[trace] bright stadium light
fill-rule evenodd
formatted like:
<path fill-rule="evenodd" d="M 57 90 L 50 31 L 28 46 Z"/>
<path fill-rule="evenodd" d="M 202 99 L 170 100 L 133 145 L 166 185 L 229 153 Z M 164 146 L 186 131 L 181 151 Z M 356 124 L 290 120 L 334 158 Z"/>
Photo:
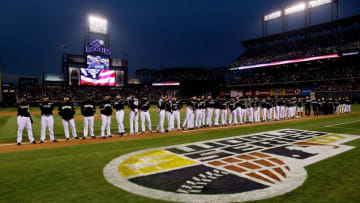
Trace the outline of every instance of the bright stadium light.
<path fill-rule="evenodd" d="M 309 8 L 312 8 L 320 6 L 327 4 L 333 3 L 332 2 L 332 0 L 312 0 L 310 1 L 309 2 Z"/>
<path fill-rule="evenodd" d="M 282 12 L 283 11 L 280 10 L 276 11 L 264 16 L 264 21 L 267 21 L 272 20 L 278 18 L 282 16 Z"/>
<path fill-rule="evenodd" d="M 293 6 L 289 7 L 285 9 L 285 15 L 293 14 L 294 13 L 304 11 L 306 7 L 306 3 L 304 2 L 300 3 L 299 3 Z"/>
<path fill-rule="evenodd" d="M 90 32 L 102 34 L 107 34 L 107 19 L 90 15 L 89 18 L 89 28 Z"/>

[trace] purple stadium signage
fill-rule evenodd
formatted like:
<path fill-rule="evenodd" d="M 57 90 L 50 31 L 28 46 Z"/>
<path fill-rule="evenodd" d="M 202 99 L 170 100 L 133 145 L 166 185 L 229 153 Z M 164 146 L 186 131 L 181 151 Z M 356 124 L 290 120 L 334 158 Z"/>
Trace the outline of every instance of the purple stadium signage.
<path fill-rule="evenodd" d="M 111 53 L 110 49 L 106 48 L 102 45 L 104 41 L 97 39 L 95 40 L 85 47 L 85 53 L 88 54 L 96 53 L 100 53 L 110 56 L 111 54 Z"/>

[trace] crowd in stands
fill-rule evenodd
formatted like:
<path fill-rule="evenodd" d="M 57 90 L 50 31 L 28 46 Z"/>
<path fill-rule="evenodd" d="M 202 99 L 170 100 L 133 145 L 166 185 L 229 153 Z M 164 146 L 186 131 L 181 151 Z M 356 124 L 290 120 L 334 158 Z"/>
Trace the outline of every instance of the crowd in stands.
<path fill-rule="evenodd" d="M 70 95 L 72 100 L 80 102 L 86 99 L 87 95 L 91 95 L 95 101 L 99 101 L 103 99 L 107 95 L 111 95 L 115 97 L 116 94 L 120 93 L 123 98 L 127 98 L 134 95 L 143 96 L 147 96 L 151 101 L 156 100 L 160 97 L 165 94 L 172 95 L 179 95 L 179 89 L 173 88 L 151 87 L 144 85 L 146 86 L 135 86 L 123 88 L 98 87 L 94 86 L 69 87 L 49 88 L 43 88 L 21 89 L 17 89 L 17 95 L 18 97 L 25 94 L 28 95 L 28 101 L 31 102 L 41 101 L 43 95 L 48 95 L 52 101 L 62 101 L 65 95 Z"/>
<path fill-rule="evenodd" d="M 235 79 L 233 82 L 237 84 L 252 85 L 261 84 L 288 83 L 308 81 L 325 81 L 330 80 L 332 81 L 344 79 L 356 79 L 360 78 L 360 66 L 341 66 L 333 65 L 335 66 L 317 67 L 291 66 L 286 67 L 286 66 L 278 68 L 274 67 L 270 68 L 261 68 L 250 70 L 246 70 L 236 71 L 234 74 Z"/>
<path fill-rule="evenodd" d="M 255 44 L 247 45 L 246 50 L 235 62 L 232 66 L 236 67 L 241 66 L 266 63 L 270 62 L 281 61 L 289 59 L 303 58 L 307 57 L 324 55 L 345 52 L 356 51 L 360 49 L 360 26 L 355 24 L 353 27 L 340 28 L 336 27 L 332 29 L 325 29 L 320 32 L 313 33 L 309 33 L 287 37 L 282 38 L 278 40 L 269 41 Z"/>

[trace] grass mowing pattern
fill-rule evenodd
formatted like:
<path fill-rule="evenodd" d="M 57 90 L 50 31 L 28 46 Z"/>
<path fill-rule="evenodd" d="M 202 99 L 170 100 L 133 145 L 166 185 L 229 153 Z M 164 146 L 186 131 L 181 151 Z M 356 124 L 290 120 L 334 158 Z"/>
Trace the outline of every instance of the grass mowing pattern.
<path fill-rule="evenodd" d="M 123 191 L 106 182 L 102 174 L 103 167 L 114 158 L 124 154 L 143 149 L 166 146 L 205 140 L 242 135 L 285 128 L 293 128 L 360 135 L 359 123 L 353 123 L 335 126 L 339 128 L 328 128 L 324 126 L 360 120 L 360 113 L 338 117 L 313 120 L 301 120 L 284 123 L 272 123 L 268 125 L 250 126 L 239 128 L 216 130 L 208 132 L 195 132 L 179 136 L 161 137 L 151 139 L 104 143 L 76 146 L 70 147 L 6 153 L 0 154 L 0 202 L 121 202 L 164 202 L 135 195 Z M 359 202 L 360 198 L 359 188 L 360 172 L 360 140 L 356 140 L 346 144 L 356 146 L 355 149 L 317 163 L 307 167 L 308 177 L 305 183 L 296 190 L 281 196 L 257 202 Z M 4 136 L 4 132 L 9 132 L 10 128 L 16 128 L 16 117 L 0 118 L 0 135 L 5 137 L 15 139 L 14 135 L 10 136 Z M 58 129 L 54 133 L 62 131 L 62 126 L 59 120 L 55 120 Z M 112 129 L 116 129 L 116 124 L 112 121 Z M 359 112 L 359 105 L 352 109 Z M 96 128 L 100 128 L 100 122 L 97 122 Z M 76 121 L 79 126 L 81 121 Z"/>

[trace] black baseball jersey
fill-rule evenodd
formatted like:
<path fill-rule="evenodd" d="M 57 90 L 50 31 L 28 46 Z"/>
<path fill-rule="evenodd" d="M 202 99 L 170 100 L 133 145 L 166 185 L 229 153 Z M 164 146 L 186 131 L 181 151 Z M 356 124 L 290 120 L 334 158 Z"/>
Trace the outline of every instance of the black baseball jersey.
<path fill-rule="evenodd" d="M 263 108 L 267 108 L 268 106 L 267 102 L 268 101 L 264 100 L 260 102 L 260 106 Z"/>
<path fill-rule="evenodd" d="M 241 103 L 241 107 L 242 109 L 246 109 L 247 107 L 247 102 L 244 100 L 242 100 Z"/>
<path fill-rule="evenodd" d="M 67 101 L 60 105 L 58 110 L 59 114 L 62 118 L 64 120 L 68 121 L 72 119 L 73 119 L 74 115 L 76 111 L 75 107 L 73 103 L 69 101 Z"/>
<path fill-rule="evenodd" d="M 141 105 L 140 109 L 143 111 L 148 111 L 150 107 L 150 102 L 147 100 L 141 100 Z"/>
<path fill-rule="evenodd" d="M 123 99 L 116 99 L 113 105 L 116 110 L 117 111 L 124 110 L 125 102 Z"/>
<path fill-rule="evenodd" d="M 42 115 L 53 115 L 54 104 L 50 102 L 44 102 L 40 103 L 41 116 Z"/>
<path fill-rule="evenodd" d="M 30 108 L 29 104 L 26 102 L 21 102 L 17 105 L 18 109 L 17 107 L 18 114 L 16 115 L 26 117 L 30 117 L 30 112 L 29 108 Z"/>
<path fill-rule="evenodd" d="M 190 101 L 192 102 L 193 108 L 194 110 L 199 109 L 199 101 L 195 100 Z"/>
<path fill-rule="evenodd" d="M 222 101 L 221 101 L 220 105 L 220 109 L 224 109 L 223 110 L 227 109 L 229 104 L 228 101 L 224 100 Z"/>
<path fill-rule="evenodd" d="M 180 101 L 173 101 L 172 104 L 172 111 L 176 111 L 180 110 L 182 106 L 182 102 Z"/>
<path fill-rule="evenodd" d="M 166 101 L 165 106 L 165 110 L 168 112 L 172 112 L 172 102 L 170 101 Z"/>
<path fill-rule="evenodd" d="M 250 107 L 254 108 L 255 107 L 255 103 L 256 102 L 252 101 L 248 103 L 248 107 Z"/>
<path fill-rule="evenodd" d="M 112 115 L 112 110 L 113 112 L 112 105 L 111 101 L 107 100 L 105 100 L 100 104 L 99 108 L 100 106 L 100 113 L 103 115 L 108 116 Z"/>
<path fill-rule="evenodd" d="M 271 99 L 268 99 L 266 100 L 267 104 L 267 108 L 270 109 L 273 107 L 273 103 Z"/>
<path fill-rule="evenodd" d="M 82 103 L 81 108 L 81 114 L 85 117 L 89 117 L 94 116 L 94 115 L 96 111 L 96 107 L 94 103 L 95 102 L 90 101 L 86 101 Z"/>
<path fill-rule="evenodd" d="M 235 102 L 230 102 L 229 105 L 230 111 L 232 111 L 236 110 L 237 106 L 235 105 L 238 104 L 234 101 Z"/>
<path fill-rule="evenodd" d="M 205 109 L 206 106 L 205 101 L 206 100 L 201 100 L 199 103 L 199 109 Z"/>
<path fill-rule="evenodd" d="M 166 102 L 165 100 L 161 99 L 159 99 L 158 104 L 158 108 L 161 110 L 165 110 Z"/>
<path fill-rule="evenodd" d="M 137 111 L 138 110 L 140 106 L 139 101 L 137 98 L 132 98 L 129 102 L 129 106 L 132 112 L 133 111 Z"/>
<path fill-rule="evenodd" d="M 214 108 L 216 109 L 220 109 L 220 104 L 219 100 L 214 100 Z"/>
<path fill-rule="evenodd" d="M 205 100 L 205 107 L 208 108 L 214 108 L 215 102 L 212 98 L 211 100 Z"/>
<path fill-rule="evenodd" d="M 260 102 L 258 101 L 254 101 L 254 107 L 259 107 L 260 106 Z"/>

